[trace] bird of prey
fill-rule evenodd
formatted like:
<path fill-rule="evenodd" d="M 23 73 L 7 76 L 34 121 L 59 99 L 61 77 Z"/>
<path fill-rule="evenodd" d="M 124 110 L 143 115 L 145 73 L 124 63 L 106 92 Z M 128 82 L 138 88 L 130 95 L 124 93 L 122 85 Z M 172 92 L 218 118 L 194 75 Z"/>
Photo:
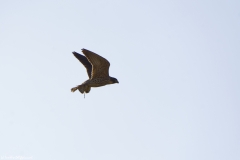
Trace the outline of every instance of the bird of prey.
<path fill-rule="evenodd" d="M 97 54 L 86 49 L 82 49 L 82 51 L 85 56 L 82 55 L 74 51 L 75 52 L 72 52 L 74 55 L 85 67 L 86 68 L 89 79 L 82 83 L 82 84 L 75 87 L 70 90 L 73 92 L 75 92 L 77 90 L 79 90 L 82 94 L 89 93 L 91 89 L 91 87 L 99 87 L 110 84 L 119 83 L 117 79 L 109 76 L 109 71 L 110 63 L 104 58 Z"/>

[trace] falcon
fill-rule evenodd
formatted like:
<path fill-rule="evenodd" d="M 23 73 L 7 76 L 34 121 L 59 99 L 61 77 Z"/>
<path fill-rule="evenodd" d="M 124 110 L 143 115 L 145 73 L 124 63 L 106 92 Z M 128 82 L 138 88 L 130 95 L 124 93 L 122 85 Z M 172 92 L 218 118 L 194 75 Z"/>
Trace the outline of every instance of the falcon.
<path fill-rule="evenodd" d="M 89 79 L 82 83 L 82 84 L 72 88 L 71 91 L 72 92 L 76 92 L 74 91 L 79 90 L 82 94 L 89 93 L 91 89 L 91 87 L 99 87 L 104 86 L 110 84 L 119 83 L 117 79 L 113 77 L 109 76 L 109 71 L 110 63 L 106 59 L 95 53 L 86 49 L 82 49 L 82 51 L 85 56 L 82 55 L 74 51 L 73 54 L 84 66 L 86 68 Z"/>

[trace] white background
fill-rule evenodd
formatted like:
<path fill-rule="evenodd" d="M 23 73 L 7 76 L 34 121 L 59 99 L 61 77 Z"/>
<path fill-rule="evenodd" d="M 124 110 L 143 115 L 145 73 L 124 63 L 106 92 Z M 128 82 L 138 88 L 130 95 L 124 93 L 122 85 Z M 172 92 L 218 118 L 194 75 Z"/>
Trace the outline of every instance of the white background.
<path fill-rule="evenodd" d="M 240 1 L 236 0 L 185 0 L 181 1 L 173 0 L 131 0 L 98 0 L 26 1 L 5 1 L 1 0 L 0 9 L 0 133 L 0 156 L 16 156 L 31 157 L 35 160 L 171 160 L 240 160 L 240 154 L 240 62 Z M 71 93 L 70 89 L 88 79 L 86 71 L 80 62 L 72 55 L 72 51 L 80 52 L 83 47 L 99 54 L 111 62 L 110 75 L 117 78 L 120 83 L 92 89 L 85 99 L 79 92 Z"/>

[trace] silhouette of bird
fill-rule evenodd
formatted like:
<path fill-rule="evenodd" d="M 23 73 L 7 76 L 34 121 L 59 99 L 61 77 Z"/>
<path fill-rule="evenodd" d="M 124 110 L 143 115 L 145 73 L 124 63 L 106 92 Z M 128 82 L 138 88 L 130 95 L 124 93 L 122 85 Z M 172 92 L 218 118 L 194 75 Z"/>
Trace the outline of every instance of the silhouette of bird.
<path fill-rule="evenodd" d="M 84 65 L 87 71 L 89 79 L 82 83 L 82 84 L 72 88 L 71 91 L 74 92 L 77 90 L 79 90 L 82 94 L 89 93 L 91 89 L 91 87 L 99 87 L 110 84 L 119 83 L 117 79 L 109 76 L 109 71 L 110 63 L 106 59 L 95 53 L 86 49 L 82 49 L 82 51 L 85 56 L 82 55 L 74 51 L 75 52 L 72 52 L 77 59 Z"/>

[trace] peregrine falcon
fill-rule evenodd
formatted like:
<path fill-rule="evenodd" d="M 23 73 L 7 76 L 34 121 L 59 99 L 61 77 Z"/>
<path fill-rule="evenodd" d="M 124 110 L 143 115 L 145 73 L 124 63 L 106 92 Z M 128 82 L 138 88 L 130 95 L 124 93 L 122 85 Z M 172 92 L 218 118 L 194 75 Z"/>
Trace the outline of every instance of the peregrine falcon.
<path fill-rule="evenodd" d="M 86 68 L 89 79 L 82 83 L 82 84 L 75 87 L 70 90 L 73 92 L 75 92 L 77 90 L 79 90 L 82 94 L 89 93 L 91 89 L 91 87 L 99 87 L 110 84 L 119 83 L 117 79 L 109 76 L 109 71 L 110 63 L 104 58 L 97 54 L 86 49 L 82 49 L 82 51 L 85 56 L 82 55 L 74 51 L 75 52 L 72 52 L 74 55 L 85 67 Z"/>

